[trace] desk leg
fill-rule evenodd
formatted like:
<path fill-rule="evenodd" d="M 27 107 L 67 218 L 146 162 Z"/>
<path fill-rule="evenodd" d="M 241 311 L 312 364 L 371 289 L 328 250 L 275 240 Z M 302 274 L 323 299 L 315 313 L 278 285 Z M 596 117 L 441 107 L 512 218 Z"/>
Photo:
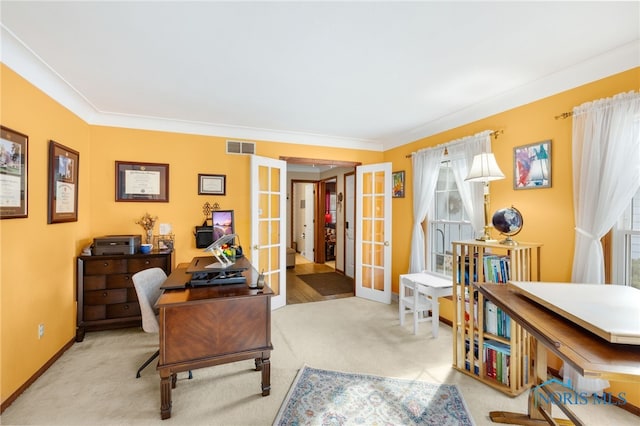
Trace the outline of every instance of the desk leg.
<path fill-rule="evenodd" d="M 544 392 L 543 385 L 537 389 L 533 388 L 529 391 L 528 404 L 528 414 L 523 414 L 510 412 L 494 411 L 490 412 L 490 418 L 493 422 L 528 426 L 547 425 L 584 425 L 567 407 L 561 405 L 557 406 L 572 420 L 553 418 L 551 417 L 552 403 L 541 398 L 536 398 L 535 392 Z M 547 355 L 546 348 L 536 340 L 535 344 L 536 348 L 535 367 L 536 384 L 540 384 L 546 382 L 547 378 Z"/>
<path fill-rule="evenodd" d="M 262 396 L 268 396 L 270 393 L 270 363 L 269 354 L 267 354 L 266 357 L 261 358 L 261 366 L 262 376 L 261 378 Z"/>
<path fill-rule="evenodd" d="M 171 398 L 172 381 L 174 376 L 170 371 L 161 370 L 160 372 L 161 382 L 160 380 L 161 402 L 161 418 L 162 420 L 170 418 L 171 416 L 172 403 Z"/>
<path fill-rule="evenodd" d="M 439 300 L 436 294 L 430 294 L 432 307 L 431 311 L 432 319 L 432 336 L 437 339 L 439 332 Z"/>

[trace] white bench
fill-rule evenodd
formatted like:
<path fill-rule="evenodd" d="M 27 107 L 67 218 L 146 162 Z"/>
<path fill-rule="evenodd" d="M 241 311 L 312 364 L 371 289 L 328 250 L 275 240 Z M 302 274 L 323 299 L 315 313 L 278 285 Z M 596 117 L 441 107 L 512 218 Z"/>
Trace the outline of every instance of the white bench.
<path fill-rule="evenodd" d="M 439 322 L 439 298 L 452 294 L 452 280 L 444 278 L 428 272 L 419 272 L 421 273 L 404 274 L 399 276 L 399 306 L 400 326 L 404 325 L 404 318 L 406 313 L 413 313 L 414 325 L 414 334 L 417 334 L 417 330 L 418 322 L 432 319 L 432 334 L 434 338 L 438 338 Z M 431 309 L 431 316 L 425 317 L 424 312 Z M 412 290 L 411 294 L 406 293 L 408 289 Z"/>

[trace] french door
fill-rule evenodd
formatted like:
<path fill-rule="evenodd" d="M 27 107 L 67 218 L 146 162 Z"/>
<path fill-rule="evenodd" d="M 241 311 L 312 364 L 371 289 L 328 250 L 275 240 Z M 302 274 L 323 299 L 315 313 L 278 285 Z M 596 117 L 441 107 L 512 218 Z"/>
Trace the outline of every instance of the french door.
<path fill-rule="evenodd" d="M 253 266 L 265 276 L 265 283 L 274 291 L 275 295 L 271 301 L 271 308 L 276 309 L 286 304 L 286 162 L 279 160 L 252 155 L 251 160 L 251 258 Z"/>
<path fill-rule="evenodd" d="M 391 303 L 391 201 L 392 175 L 391 162 L 371 165 L 356 167 L 356 256 L 355 279 L 356 296 L 384 303 Z"/>

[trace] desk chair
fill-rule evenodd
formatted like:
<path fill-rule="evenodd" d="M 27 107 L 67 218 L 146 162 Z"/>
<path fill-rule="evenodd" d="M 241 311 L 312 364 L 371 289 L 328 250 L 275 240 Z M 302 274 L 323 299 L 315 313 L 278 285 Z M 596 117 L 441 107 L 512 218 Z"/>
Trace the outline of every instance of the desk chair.
<path fill-rule="evenodd" d="M 141 271 L 133 275 L 132 278 L 138 299 L 141 311 L 143 330 L 148 333 L 159 333 L 159 322 L 154 308 L 159 298 L 162 293 L 161 286 L 167 278 L 166 273 L 160 268 L 155 267 Z M 141 365 L 136 374 L 136 378 L 140 377 L 141 371 L 159 356 L 159 349 L 148 359 Z M 188 379 L 192 379 L 192 373 L 190 370 Z"/>
<path fill-rule="evenodd" d="M 154 307 L 162 292 L 160 287 L 167 278 L 166 273 L 160 268 L 155 267 L 141 271 L 133 275 L 132 278 L 138 299 L 140 307 L 142 319 L 142 328 L 147 333 L 159 333 L 159 324 Z M 155 359 L 159 356 L 159 349 L 148 359 L 147 359 L 137 371 L 136 378 L 139 378 L 141 371 Z"/>
<path fill-rule="evenodd" d="M 406 314 L 413 313 L 413 333 L 417 334 L 418 323 L 425 321 L 430 320 L 431 316 L 424 314 L 432 309 L 432 304 L 431 300 L 428 296 L 427 289 L 417 281 L 411 279 L 407 276 L 400 275 L 399 308 L 400 325 L 404 326 L 404 318 Z"/>

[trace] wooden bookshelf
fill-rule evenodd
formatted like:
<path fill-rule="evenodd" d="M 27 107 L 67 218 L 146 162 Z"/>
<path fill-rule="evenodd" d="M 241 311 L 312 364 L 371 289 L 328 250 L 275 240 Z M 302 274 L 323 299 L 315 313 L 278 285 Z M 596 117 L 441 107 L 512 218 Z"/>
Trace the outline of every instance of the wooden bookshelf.
<path fill-rule="evenodd" d="M 487 305 L 482 294 L 477 291 L 476 284 L 486 282 L 505 283 L 510 280 L 527 281 L 538 281 L 540 276 L 539 260 L 541 244 L 533 243 L 519 243 L 515 245 L 505 245 L 495 242 L 470 240 L 453 242 L 453 294 L 454 308 L 453 331 L 453 367 L 462 372 L 508 395 L 517 396 L 534 385 L 533 355 L 535 352 L 532 337 L 491 302 Z"/>

